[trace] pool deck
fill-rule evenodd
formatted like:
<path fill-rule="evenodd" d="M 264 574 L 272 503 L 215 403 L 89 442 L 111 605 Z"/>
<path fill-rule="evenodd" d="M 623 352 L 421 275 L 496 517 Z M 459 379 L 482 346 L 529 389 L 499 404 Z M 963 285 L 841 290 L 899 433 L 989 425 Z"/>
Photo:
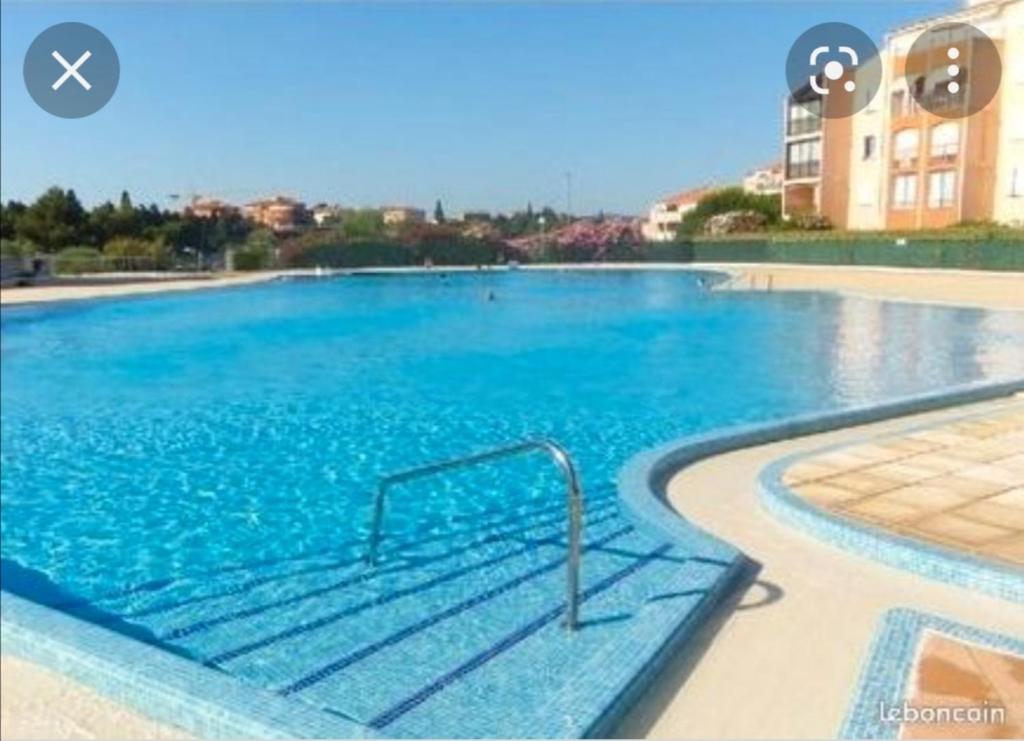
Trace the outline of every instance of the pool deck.
<path fill-rule="evenodd" d="M 521 266 L 527 270 L 558 270 L 567 269 L 590 270 L 719 270 L 730 274 L 731 279 L 720 288 L 726 290 L 757 290 L 830 291 L 877 298 L 993 309 L 1024 309 L 1023 273 L 1011 272 L 916 269 L 872 267 L 725 263 L 662 264 L 657 263 L 593 263 L 587 264 L 541 265 Z M 314 275 L 309 269 L 250 273 L 213 274 L 209 277 L 95 284 L 11 287 L 0 290 L 0 305 L 62 301 L 206 289 L 264 282 L 282 277 L 298 277 Z M 417 267 L 342 271 L 348 273 L 371 272 L 396 274 L 426 271 Z M 432 268 L 432 272 L 477 271 L 476 266 Z"/>
<path fill-rule="evenodd" d="M 776 738 L 835 737 L 857 692 L 862 666 L 881 619 L 892 608 L 910 608 L 1022 639 L 1024 606 L 894 568 L 837 547 L 787 525 L 766 511 L 759 496 L 761 470 L 771 463 L 800 452 L 876 437 L 887 437 L 926 425 L 942 427 L 966 416 L 989 415 L 996 420 L 1022 408 L 1024 401 L 1020 397 L 957 407 L 748 448 L 701 461 L 677 473 L 668 484 L 669 501 L 685 518 L 743 550 L 761 568 L 732 611 L 723 610 L 686 653 L 676 657 L 654 688 L 620 724 L 615 734 L 625 737 Z"/>
<path fill-rule="evenodd" d="M 793 463 L 782 475 L 782 483 L 812 505 L 843 518 L 988 559 L 1024 566 L 1024 406 L 1016 410 L 919 430 L 898 437 L 826 451 Z"/>

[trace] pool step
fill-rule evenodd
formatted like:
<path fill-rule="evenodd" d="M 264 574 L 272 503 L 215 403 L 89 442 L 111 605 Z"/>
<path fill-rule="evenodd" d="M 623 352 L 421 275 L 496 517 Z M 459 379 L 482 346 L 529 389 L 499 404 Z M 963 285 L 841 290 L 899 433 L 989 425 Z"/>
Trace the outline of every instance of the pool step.
<path fill-rule="evenodd" d="M 565 601 L 565 521 L 562 507 L 489 518 L 485 527 L 412 542 L 387 541 L 377 568 L 366 567 L 359 549 L 303 557 L 174 582 L 165 587 L 121 596 L 115 603 L 127 620 L 156 634 L 167 646 L 249 682 L 321 709 L 351 717 L 388 735 L 513 735 L 520 726 L 515 708 L 537 708 L 550 699 L 552 682 L 507 682 L 509 675 L 570 677 L 581 662 L 602 654 L 627 662 L 631 641 L 642 641 L 642 630 L 662 630 L 700 602 L 706 589 L 720 577 L 726 565 L 682 554 L 631 527 L 612 490 L 592 498 L 587 509 L 581 589 L 583 599 L 580 630 L 570 634 L 563 628 Z M 551 710 L 549 736 L 580 733 L 572 706 L 587 706 L 586 698 L 572 698 L 573 687 L 565 686 L 566 704 Z"/>

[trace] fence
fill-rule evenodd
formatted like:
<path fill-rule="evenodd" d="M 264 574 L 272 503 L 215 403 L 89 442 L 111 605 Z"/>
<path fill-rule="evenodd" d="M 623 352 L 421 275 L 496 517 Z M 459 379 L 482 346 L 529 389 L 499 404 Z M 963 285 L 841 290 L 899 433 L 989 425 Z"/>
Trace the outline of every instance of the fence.
<path fill-rule="evenodd" d="M 1005 240 L 983 241 L 957 240 L 924 240 L 902 244 L 890 240 L 860 241 L 843 240 L 783 241 L 765 239 L 759 240 L 714 241 L 647 245 L 642 250 L 643 259 L 651 261 L 791 263 L 800 264 L 908 267 L 1024 271 L 1024 241 Z"/>

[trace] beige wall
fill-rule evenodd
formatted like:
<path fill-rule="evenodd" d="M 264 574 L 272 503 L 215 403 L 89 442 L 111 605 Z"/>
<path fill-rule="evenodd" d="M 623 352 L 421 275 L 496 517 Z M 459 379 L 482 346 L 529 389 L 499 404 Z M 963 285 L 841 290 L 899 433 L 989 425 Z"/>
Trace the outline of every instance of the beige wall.
<path fill-rule="evenodd" d="M 884 228 L 886 155 L 886 102 L 888 98 L 888 81 L 883 73 L 881 86 L 868 105 L 851 118 L 851 149 L 849 159 L 849 188 L 847 228 L 854 230 L 874 230 Z M 868 159 L 864 155 L 865 149 L 864 142 L 867 137 L 874 137 L 874 152 Z M 870 92 L 865 85 L 859 93 L 865 95 Z M 858 78 L 858 83 L 869 73 L 865 70 Z M 884 57 L 874 63 L 888 64 Z"/>
<path fill-rule="evenodd" d="M 999 222 L 1024 226 L 1024 0 L 1020 0 L 1004 7 L 1003 74 L 1000 90 L 1002 117 L 998 138 L 999 144 L 994 201 L 994 219 Z M 1017 195 L 1013 195 L 1015 176 Z"/>

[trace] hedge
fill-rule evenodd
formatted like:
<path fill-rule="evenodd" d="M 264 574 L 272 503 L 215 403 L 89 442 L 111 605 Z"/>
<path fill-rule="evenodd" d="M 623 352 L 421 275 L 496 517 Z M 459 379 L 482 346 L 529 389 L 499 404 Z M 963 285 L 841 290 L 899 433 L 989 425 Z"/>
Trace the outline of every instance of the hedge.
<path fill-rule="evenodd" d="M 284 250 L 282 256 L 286 267 L 308 268 L 317 266 L 338 268 L 389 267 L 421 265 L 427 261 L 439 266 L 495 264 L 503 260 L 503 250 L 499 244 L 470 240 L 457 241 L 423 240 L 412 244 L 384 241 L 358 241 L 343 243 L 314 245 L 295 250 Z"/>
<path fill-rule="evenodd" d="M 856 240 L 843 233 L 831 239 L 788 239 L 770 235 L 758 238 L 710 239 L 597 247 L 581 245 L 569 246 L 551 245 L 532 254 L 520 254 L 496 244 L 479 241 L 427 240 L 412 244 L 381 240 L 305 246 L 301 249 L 281 251 L 285 267 L 325 267 L 348 268 L 422 265 L 427 260 L 438 266 L 453 265 L 495 264 L 509 258 L 542 263 L 581 262 L 735 262 L 942 268 L 1024 271 L 1024 239 L 1001 237 L 989 240 L 962 238 L 944 240 L 909 237 L 904 245 L 893 239 L 871 238 Z"/>
<path fill-rule="evenodd" d="M 836 265 L 949 268 L 1018 271 L 1024 271 L 1024 241 L 1012 240 L 986 241 L 960 240 L 943 241 L 933 240 L 909 241 L 905 244 L 877 241 L 820 240 L 814 241 L 778 241 L 758 240 L 693 242 L 689 245 L 692 250 L 690 261 L 703 262 L 746 262 Z"/>

